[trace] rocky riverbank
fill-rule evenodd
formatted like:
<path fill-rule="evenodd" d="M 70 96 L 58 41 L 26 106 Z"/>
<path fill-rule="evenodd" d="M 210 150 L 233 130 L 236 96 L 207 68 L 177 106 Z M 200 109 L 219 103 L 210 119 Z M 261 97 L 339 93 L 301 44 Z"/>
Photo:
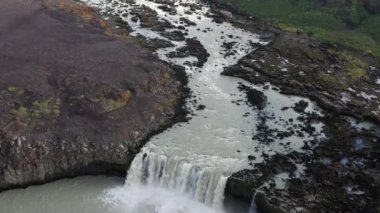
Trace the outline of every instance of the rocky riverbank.
<path fill-rule="evenodd" d="M 0 1 L 0 148 L 0 190 L 43 183 L 60 178 L 88 174 L 110 174 L 115 172 L 124 174 L 134 156 L 152 134 L 183 118 L 182 102 L 186 94 L 185 84 L 186 78 L 183 70 L 161 63 L 157 57 L 140 47 L 136 42 L 128 37 L 128 28 L 124 25 L 120 27 L 120 20 L 102 21 L 93 9 L 70 1 L 16 0 Z"/>
<path fill-rule="evenodd" d="M 257 49 L 241 60 L 237 65 L 225 69 L 224 75 L 239 77 L 258 85 L 262 85 L 268 82 L 279 87 L 280 91 L 285 94 L 309 97 L 325 110 L 325 116 L 321 117 L 305 113 L 298 119 L 317 120 L 323 121 L 326 125 L 324 129 L 327 139 L 316 144 L 311 145 L 306 143 L 304 147 L 305 153 L 278 154 L 272 157 L 267 157 L 264 163 L 252 164 L 252 169 L 239 172 L 235 174 L 229 179 L 226 192 L 230 195 L 250 201 L 255 194 L 256 208 L 261 212 L 378 212 L 380 208 L 380 163 L 379 153 L 380 131 L 380 104 L 379 100 L 380 94 L 380 62 L 376 57 L 339 46 L 318 41 L 299 31 L 283 31 L 254 18 L 245 15 L 224 5 L 216 4 L 214 17 L 220 21 L 229 21 L 242 28 L 256 32 L 262 32 L 269 41 L 268 45 L 255 45 Z M 264 109 L 266 98 L 258 91 L 245 88 L 240 88 L 247 93 L 248 102 L 258 111 Z M 301 113 L 306 106 L 300 102 L 291 109 L 282 110 L 294 110 Z M 299 163 L 304 165 L 304 171 L 302 175 L 297 174 Z M 293 130 L 289 130 L 289 135 L 296 134 Z M 285 137 L 282 133 L 276 137 Z M 253 135 L 256 140 L 258 135 Z"/>

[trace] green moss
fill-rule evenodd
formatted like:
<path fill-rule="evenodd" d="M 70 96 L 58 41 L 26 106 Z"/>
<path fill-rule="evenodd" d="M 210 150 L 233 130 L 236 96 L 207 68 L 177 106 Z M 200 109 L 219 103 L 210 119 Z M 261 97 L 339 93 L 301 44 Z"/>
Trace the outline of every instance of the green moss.
<path fill-rule="evenodd" d="M 227 3 L 249 14 L 263 19 L 273 23 L 280 28 L 287 31 L 294 32 L 302 30 L 304 32 L 310 33 L 314 37 L 330 43 L 334 43 L 368 53 L 380 58 L 380 14 L 369 14 L 362 5 L 362 1 L 357 0 L 353 0 L 349 7 L 344 1 L 335 1 L 325 6 L 318 5 L 318 1 L 304 0 L 226 0 L 222 0 L 222 2 Z M 349 20 L 356 26 L 352 29 L 346 29 L 345 22 L 337 17 L 337 11 L 342 10 L 347 11 Z"/>
<path fill-rule="evenodd" d="M 100 103 L 102 108 L 104 112 L 109 112 L 117 110 L 122 108 L 123 107 L 128 103 L 132 96 L 131 92 L 127 90 L 127 91 L 122 92 L 116 100 L 115 100 L 111 98 L 101 98 Z"/>
<path fill-rule="evenodd" d="M 351 67 L 346 67 L 345 70 L 347 74 L 348 78 L 349 76 L 351 80 L 355 81 L 364 80 L 368 80 L 369 78 L 365 69 L 364 69 L 360 67 L 355 66 Z"/>
<path fill-rule="evenodd" d="M 14 110 L 14 112 L 13 113 L 20 119 L 28 123 L 32 120 L 31 112 L 30 112 L 28 108 L 24 107 L 19 107 L 18 109 Z"/>
<path fill-rule="evenodd" d="M 57 98 L 50 98 L 39 102 L 38 101 L 33 103 L 32 112 L 32 117 L 36 119 L 51 118 L 55 118 L 59 116 L 60 114 L 60 112 L 61 100 Z"/>
<path fill-rule="evenodd" d="M 292 32 L 298 32 L 302 31 L 301 29 L 293 26 L 293 25 L 281 23 L 279 23 L 278 22 L 277 27 L 285 31 Z"/>
<path fill-rule="evenodd" d="M 311 33 L 313 37 L 326 42 L 331 43 L 337 44 L 342 46 L 352 48 L 361 51 L 365 53 L 371 54 L 377 57 L 380 57 L 380 44 L 376 42 L 373 38 L 361 32 L 350 30 L 339 31 L 329 30 L 318 28 L 313 27 L 305 27 L 305 31 Z"/>
<path fill-rule="evenodd" d="M 318 61 L 322 61 L 325 60 L 324 54 L 318 49 L 317 49 L 307 48 L 309 49 L 304 49 L 304 53 L 311 59 Z"/>
<path fill-rule="evenodd" d="M 346 85 L 341 82 L 336 76 L 324 73 L 320 73 L 318 76 L 318 82 L 322 84 L 324 86 L 328 88 L 343 89 L 347 88 L 346 87 Z"/>
<path fill-rule="evenodd" d="M 12 94 L 16 96 L 20 96 L 24 94 L 25 91 L 21 88 L 14 86 L 9 86 L 8 88 L 7 86 L 7 91 Z"/>
<path fill-rule="evenodd" d="M 343 62 L 342 70 L 347 77 L 352 81 L 355 82 L 363 80 L 368 80 L 369 78 L 367 71 L 369 69 L 369 65 L 364 61 L 358 58 L 356 58 L 352 56 L 345 52 L 340 52 L 339 55 L 341 59 L 344 63 Z"/>
<path fill-rule="evenodd" d="M 14 114 L 20 119 L 27 123 L 38 123 L 45 119 L 53 119 L 57 118 L 60 114 L 60 112 L 61 102 L 59 98 L 50 98 L 48 99 L 34 102 L 31 108 L 29 108 L 22 106 L 14 110 Z"/>

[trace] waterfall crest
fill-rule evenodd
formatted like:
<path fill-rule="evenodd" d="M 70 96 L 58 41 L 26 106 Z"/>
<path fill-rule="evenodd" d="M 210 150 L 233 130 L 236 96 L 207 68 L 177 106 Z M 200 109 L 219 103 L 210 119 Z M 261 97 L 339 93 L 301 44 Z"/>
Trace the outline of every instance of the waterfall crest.
<path fill-rule="evenodd" d="M 228 176 L 223 171 L 221 168 L 209 165 L 210 166 L 202 166 L 186 158 L 175 156 L 167 156 L 146 150 L 144 150 L 136 156 L 132 164 L 127 177 L 126 182 L 127 187 L 138 185 L 146 185 L 159 187 L 179 192 L 191 198 L 216 209 L 223 209 L 224 191 Z"/>

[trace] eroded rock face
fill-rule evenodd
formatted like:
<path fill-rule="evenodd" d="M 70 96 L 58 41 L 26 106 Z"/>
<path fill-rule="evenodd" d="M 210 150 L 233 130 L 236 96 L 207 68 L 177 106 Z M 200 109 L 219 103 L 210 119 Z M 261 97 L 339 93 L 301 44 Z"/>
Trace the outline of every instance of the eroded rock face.
<path fill-rule="evenodd" d="M 84 19 L 76 15 L 65 12 L 60 9 L 47 9 L 41 1 L 4 0 L 0 4 L 0 141 L 0 189 L 40 183 L 59 178 L 87 174 L 103 174 L 112 171 L 125 172 L 132 159 L 149 135 L 172 123 L 182 99 L 182 86 L 175 71 L 159 62 L 157 58 L 130 41 L 122 41 L 106 36 L 105 28 L 86 18 L 92 10 L 87 10 Z"/>

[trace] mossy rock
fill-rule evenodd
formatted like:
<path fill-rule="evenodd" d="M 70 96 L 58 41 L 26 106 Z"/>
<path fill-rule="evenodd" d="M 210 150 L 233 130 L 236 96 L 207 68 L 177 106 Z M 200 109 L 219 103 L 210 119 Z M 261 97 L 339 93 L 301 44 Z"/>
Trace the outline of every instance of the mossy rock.
<path fill-rule="evenodd" d="M 12 95 L 19 96 L 23 95 L 25 93 L 24 89 L 23 89 L 19 87 L 14 86 L 10 86 L 6 88 L 7 92 L 11 93 Z"/>
<path fill-rule="evenodd" d="M 18 118 L 22 120 L 27 123 L 37 123 L 45 119 L 54 119 L 58 117 L 59 117 L 60 113 L 61 101 L 59 98 L 50 98 L 40 101 L 35 101 L 31 107 L 30 108 L 24 107 L 26 106 L 21 106 L 14 110 L 14 112 L 13 112 L 16 116 Z"/>
<path fill-rule="evenodd" d="M 341 52 L 337 54 L 339 55 L 338 56 L 343 62 L 342 69 L 346 76 L 350 78 L 353 81 L 366 80 L 370 79 L 369 78 L 367 71 L 369 68 L 369 64 L 363 60 L 357 57 L 355 57 L 346 52 Z"/>
<path fill-rule="evenodd" d="M 278 25 L 276 26 L 282 30 L 289 32 L 294 32 L 292 33 L 301 32 L 303 31 L 301 29 L 296 27 L 292 25 L 282 23 L 278 23 L 280 24 L 276 24 Z"/>
<path fill-rule="evenodd" d="M 132 97 L 132 95 L 131 91 L 127 90 L 120 93 L 118 98 L 117 99 L 109 98 L 101 98 L 100 101 L 101 106 L 104 112 L 109 112 L 117 110 L 123 108 L 129 102 Z"/>
<path fill-rule="evenodd" d="M 335 76 L 331 74 L 321 73 L 317 76 L 319 83 L 323 86 L 327 88 L 333 88 L 337 89 L 342 90 L 346 88 L 347 88 L 347 86 Z"/>
<path fill-rule="evenodd" d="M 323 61 L 325 60 L 325 56 L 324 55 L 319 49 L 305 48 L 304 51 L 305 55 L 309 58 L 315 61 Z"/>

